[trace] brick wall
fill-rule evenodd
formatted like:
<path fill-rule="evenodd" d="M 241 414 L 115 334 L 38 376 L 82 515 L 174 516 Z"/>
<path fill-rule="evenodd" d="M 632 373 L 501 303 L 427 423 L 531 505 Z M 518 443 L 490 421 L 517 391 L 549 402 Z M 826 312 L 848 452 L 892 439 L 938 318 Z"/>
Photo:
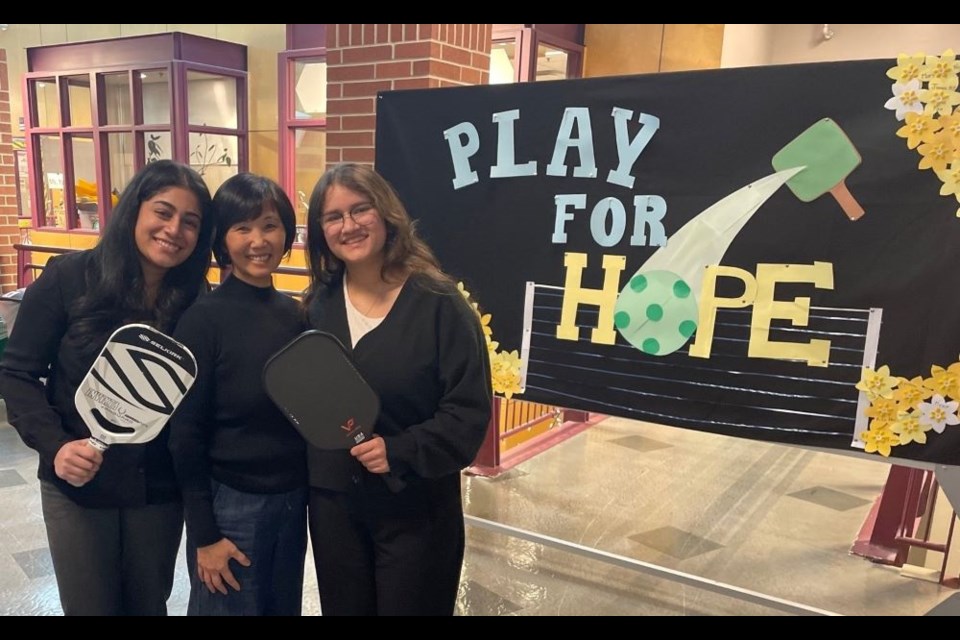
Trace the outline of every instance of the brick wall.
<path fill-rule="evenodd" d="M 327 164 L 345 161 L 373 164 L 376 98 L 377 92 L 388 90 L 433 88 L 487 83 L 492 24 L 327 24 L 328 99 L 327 104 Z"/>
<path fill-rule="evenodd" d="M 0 48 L 0 291 L 5 292 L 16 289 L 16 253 L 12 245 L 19 241 L 19 231 L 17 225 L 17 198 L 12 145 L 10 95 L 6 51 Z"/>

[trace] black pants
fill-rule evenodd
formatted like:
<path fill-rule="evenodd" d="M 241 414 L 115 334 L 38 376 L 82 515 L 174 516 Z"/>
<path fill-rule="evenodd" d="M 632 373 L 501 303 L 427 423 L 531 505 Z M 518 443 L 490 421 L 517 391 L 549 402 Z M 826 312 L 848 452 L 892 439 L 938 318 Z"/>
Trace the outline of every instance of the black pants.
<path fill-rule="evenodd" d="M 309 524 L 320 597 L 322 615 L 453 616 L 458 590 L 465 543 L 464 524 L 457 477 L 454 493 L 450 487 L 441 492 L 420 490 L 421 496 L 397 498 L 396 503 L 385 507 L 382 500 L 370 499 L 361 492 L 348 494 L 311 488 L 309 504 Z"/>
<path fill-rule="evenodd" d="M 78 506 L 52 483 L 41 481 L 42 510 L 64 615 L 105 616 L 138 615 L 167 615 L 166 603 L 172 591 L 177 555 L 183 531 L 183 510 L 180 502 L 134 508 L 109 508 L 97 509 Z"/>

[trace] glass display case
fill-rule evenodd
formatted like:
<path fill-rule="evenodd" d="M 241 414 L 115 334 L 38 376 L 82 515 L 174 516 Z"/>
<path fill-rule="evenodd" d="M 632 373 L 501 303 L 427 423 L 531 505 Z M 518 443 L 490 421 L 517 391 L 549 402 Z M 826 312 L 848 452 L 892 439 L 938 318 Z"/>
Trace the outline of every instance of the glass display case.
<path fill-rule="evenodd" d="M 121 190 L 142 166 L 167 157 L 193 166 L 204 178 L 212 193 L 229 177 L 248 167 L 247 53 L 244 45 L 175 32 L 152 35 L 37 47 L 27 49 L 28 72 L 24 78 L 26 155 L 34 227 L 45 230 L 96 233 L 107 220 Z"/>
<path fill-rule="evenodd" d="M 490 84 L 581 78 L 582 72 L 583 36 L 584 24 L 493 24 L 490 63 Z"/>

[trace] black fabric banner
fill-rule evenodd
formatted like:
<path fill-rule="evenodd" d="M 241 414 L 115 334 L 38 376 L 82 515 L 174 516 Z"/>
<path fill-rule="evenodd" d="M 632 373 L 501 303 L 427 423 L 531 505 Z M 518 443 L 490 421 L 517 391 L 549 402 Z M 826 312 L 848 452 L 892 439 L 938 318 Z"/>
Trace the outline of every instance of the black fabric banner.
<path fill-rule="evenodd" d="M 950 192 L 953 151 L 930 148 L 947 140 L 954 104 L 919 119 L 904 92 L 909 72 L 895 60 L 872 60 L 381 93 L 377 105 L 377 169 L 394 185 L 446 270 L 462 281 L 489 321 L 499 353 L 517 350 L 523 361 L 523 399 L 742 437 L 840 449 L 860 448 L 906 458 L 954 464 L 960 437 L 955 400 L 960 396 L 960 364 L 954 380 L 948 368 L 960 358 L 960 273 L 955 264 L 960 235 L 957 198 Z M 936 129 L 909 141 L 905 127 Z M 938 85 L 918 78 L 918 96 Z M 905 74 L 900 85 L 886 73 Z"/>

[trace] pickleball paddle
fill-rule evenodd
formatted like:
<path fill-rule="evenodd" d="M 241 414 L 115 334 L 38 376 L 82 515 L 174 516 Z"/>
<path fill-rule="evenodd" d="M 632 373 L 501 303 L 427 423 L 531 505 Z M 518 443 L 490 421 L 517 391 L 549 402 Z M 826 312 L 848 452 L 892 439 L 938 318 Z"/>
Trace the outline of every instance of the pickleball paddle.
<path fill-rule="evenodd" d="M 349 449 L 370 437 L 379 411 L 379 399 L 353 365 L 345 349 L 336 337 L 329 333 L 313 330 L 299 335 L 268 360 L 263 371 L 264 386 L 268 395 L 283 412 L 308 443 L 320 449 Z"/>
<path fill-rule="evenodd" d="M 370 438 L 380 409 L 379 399 L 354 366 L 346 349 L 333 334 L 311 329 L 298 336 L 267 361 L 263 373 L 264 387 L 269 396 L 308 443 L 320 449 L 331 450 L 347 450 Z M 380 475 L 389 488 L 395 492 L 402 490 L 406 483 L 390 473 Z"/>
<path fill-rule="evenodd" d="M 88 444 L 102 451 L 115 444 L 139 444 L 151 441 L 160 433 L 196 378 L 197 366 L 193 355 L 186 347 L 168 336 L 144 324 L 131 324 L 120 327 L 112 334 L 78 387 L 75 396 L 76 408 L 91 434 Z"/>

